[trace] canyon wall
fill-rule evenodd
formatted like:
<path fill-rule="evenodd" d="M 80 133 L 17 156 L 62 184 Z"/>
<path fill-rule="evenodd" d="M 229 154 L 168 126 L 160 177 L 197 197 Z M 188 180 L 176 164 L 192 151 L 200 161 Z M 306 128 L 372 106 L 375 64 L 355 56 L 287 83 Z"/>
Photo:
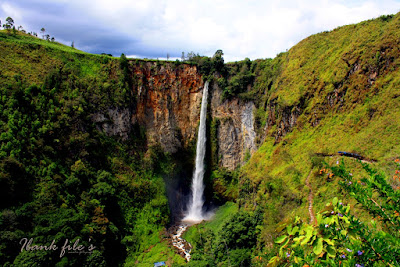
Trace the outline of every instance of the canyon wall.
<path fill-rule="evenodd" d="M 254 112 L 255 106 L 253 102 L 246 102 L 237 98 L 233 98 L 228 100 L 222 101 L 222 90 L 215 83 L 212 90 L 211 111 L 212 119 L 217 120 L 216 126 L 217 148 L 217 152 L 220 166 L 224 167 L 230 170 L 234 169 L 242 163 L 243 163 L 246 158 L 246 154 L 251 154 L 256 150 L 256 146 L 255 142 L 256 136 L 254 121 Z"/>
<path fill-rule="evenodd" d="M 204 81 L 198 71 L 196 66 L 187 64 L 179 64 L 160 62 L 130 61 L 129 66 L 133 82 L 133 90 L 135 98 L 135 104 L 130 107 L 111 107 L 107 110 L 96 113 L 93 118 L 99 129 L 103 131 L 110 136 L 118 136 L 126 141 L 131 133 L 133 125 L 137 124 L 145 128 L 147 142 L 148 146 L 160 145 L 164 152 L 175 153 L 182 149 L 187 149 L 191 144 L 195 144 L 200 115 L 201 100 Z M 218 120 L 217 129 L 218 164 L 223 167 L 232 170 L 239 166 L 244 161 L 246 154 L 254 152 L 256 148 L 253 111 L 255 107 L 252 102 L 245 102 L 235 98 L 223 101 L 221 97 L 222 93 L 221 89 L 214 83 L 210 88 L 209 110 L 212 120 Z"/>

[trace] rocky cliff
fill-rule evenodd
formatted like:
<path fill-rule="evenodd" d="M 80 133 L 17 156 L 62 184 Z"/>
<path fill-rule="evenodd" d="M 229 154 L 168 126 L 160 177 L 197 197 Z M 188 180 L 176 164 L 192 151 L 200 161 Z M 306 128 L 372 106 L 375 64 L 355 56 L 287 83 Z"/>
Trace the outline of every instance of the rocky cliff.
<path fill-rule="evenodd" d="M 251 154 L 256 150 L 256 146 L 255 142 L 256 136 L 254 121 L 254 112 L 255 106 L 253 102 L 249 101 L 244 101 L 238 98 L 233 98 L 228 100 L 222 101 L 222 91 L 215 83 L 212 90 L 211 109 L 212 118 L 217 121 L 216 126 L 217 152 L 220 166 L 224 167 L 230 170 L 234 169 L 239 165 L 244 162 L 247 153 Z"/>
<path fill-rule="evenodd" d="M 133 80 L 133 90 L 136 101 L 134 106 L 124 108 L 112 107 L 105 111 L 94 114 L 93 119 L 97 124 L 99 129 L 111 136 L 117 136 L 126 140 L 131 132 L 133 124 L 137 124 L 145 128 L 148 146 L 160 145 L 164 152 L 175 153 L 181 149 L 186 149 L 197 137 L 197 129 L 199 121 L 202 92 L 204 82 L 195 65 L 152 62 L 130 61 L 129 67 Z M 245 102 L 235 98 L 223 101 L 221 97 L 223 91 L 215 84 L 211 86 L 209 111 L 212 119 L 218 120 L 217 130 L 218 164 L 223 167 L 233 170 L 244 161 L 246 153 L 252 153 L 256 149 L 253 111 L 255 107 L 252 102 Z"/>

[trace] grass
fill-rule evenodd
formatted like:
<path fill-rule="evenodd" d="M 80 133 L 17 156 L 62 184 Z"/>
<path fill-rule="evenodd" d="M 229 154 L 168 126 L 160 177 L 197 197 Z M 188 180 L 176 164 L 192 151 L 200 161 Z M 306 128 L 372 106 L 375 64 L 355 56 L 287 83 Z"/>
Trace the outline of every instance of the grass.
<path fill-rule="evenodd" d="M 3 86 L 13 82 L 17 79 L 21 79 L 28 83 L 34 83 L 39 85 L 43 82 L 45 77 L 53 70 L 64 68 L 69 68 L 74 69 L 75 75 L 87 77 L 97 77 L 110 69 L 117 64 L 118 59 L 103 55 L 90 54 L 68 46 L 55 42 L 48 41 L 19 32 L 15 34 L 9 34 L 4 30 L 0 32 L 0 41 L 2 48 L 0 51 L 0 62 L 3 68 L 0 74 L 0 80 Z"/>
<path fill-rule="evenodd" d="M 343 196 L 353 201 L 338 188 L 336 178 L 327 180 L 326 175 L 319 175 L 323 160 L 333 165 L 341 157 L 316 157 L 315 152 L 332 154 L 342 151 L 354 152 L 379 161 L 372 164 L 391 178 L 396 168 L 392 164 L 393 159 L 400 156 L 400 148 L 397 144 L 400 139 L 400 101 L 400 76 L 399 72 L 400 60 L 399 40 L 394 37 L 400 35 L 400 13 L 394 16 L 380 18 L 338 28 L 330 32 L 325 32 L 308 37 L 285 53 L 280 54 L 273 60 L 259 61 L 256 78 L 253 88 L 260 96 L 257 101 L 258 108 L 255 116 L 259 121 L 260 127 L 258 131 L 263 141 L 258 150 L 240 170 L 242 184 L 250 183 L 250 187 L 256 188 L 256 192 L 242 195 L 246 206 L 251 209 L 255 198 L 258 205 L 266 206 L 264 228 L 261 237 L 266 245 L 273 240 L 274 229 L 277 222 L 296 215 L 308 219 L 308 189 L 303 185 L 311 170 L 310 181 L 314 195 L 314 210 L 318 211 L 335 196 Z M 285 122 L 286 126 L 295 109 L 299 110 L 294 127 L 285 126 L 286 133 L 277 133 Z M 357 173 L 364 174 L 352 158 L 344 161 Z M 356 209 L 360 217 L 368 219 L 368 215 Z M 274 216 L 278 219 L 270 219 L 269 216 Z"/>
<path fill-rule="evenodd" d="M 180 264 L 185 264 L 186 261 L 182 257 L 175 253 L 174 249 L 169 247 L 167 241 L 162 241 L 157 243 L 139 256 L 135 259 L 129 260 L 125 263 L 125 266 L 149 267 L 154 266 L 155 262 L 165 261 L 170 267 L 172 263 L 182 265 Z"/>
<path fill-rule="evenodd" d="M 238 211 L 238 209 L 237 204 L 236 204 L 232 202 L 227 202 L 222 206 L 218 208 L 215 214 L 212 219 L 213 220 L 203 222 L 200 224 L 189 227 L 187 231 L 183 234 L 183 238 L 187 240 L 189 243 L 193 243 L 193 238 L 197 235 L 198 227 L 200 226 L 203 228 L 209 229 L 216 233 L 220 231 L 224 223 L 229 220 L 230 217 Z"/>
<path fill-rule="evenodd" d="M 32 46 L 38 45 L 46 47 L 50 49 L 57 49 L 66 52 L 83 54 L 88 55 L 94 55 L 88 53 L 60 43 L 56 42 L 49 41 L 27 34 L 17 31 L 14 35 L 11 30 L 9 34 L 6 30 L 0 30 L 0 41 L 6 40 L 9 41 L 20 44 L 28 44 Z"/>
<path fill-rule="evenodd" d="M 374 59 L 379 51 L 385 48 L 385 46 L 396 43 L 394 36 L 398 35 L 399 15 L 396 15 L 394 18 L 388 21 L 380 19 L 372 20 L 359 24 L 351 25 L 338 28 L 331 32 L 327 32 L 310 36 L 292 48 L 286 53 L 282 54 L 282 71 L 271 89 L 272 98 L 281 97 L 284 104 L 288 106 L 294 105 L 300 102 L 301 97 L 311 93 L 326 92 L 328 85 L 337 83 L 343 81 L 355 62 L 367 67 L 373 67 Z M 398 49 L 394 48 L 390 53 L 394 55 L 398 54 Z"/>
<path fill-rule="evenodd" d="M 172 264 L 179 266 L 184 264 L 187 262 L 182 257 L 175 253 L 174 249 L 169 246 L 167 241 L 163 240 L 153 235 L 148 238 L 158 238 L 158 242 L 152 241 L 146 242 L 149 244 L 155 244 L 148 247 L 144 252 L 139 254 L 139 256 L 131 259 L 128 258 L 125 264 L 127 266 L 153 266 L 154 262 L 165 261 L 169 266 Z M 212 220 L 196 225 L 191 226 L 183 235 L 182 237 L 188 241 L 188 242 L 193 244 L 193 239 L 198 235 L 199 227 L 203 229 L 209 229 L 215 233 L 221 231 L 223 224 L 234 214 L 239 210 L 236 204 L 232 202 L 227 202 L 222 206 L 218 208 Z"/>

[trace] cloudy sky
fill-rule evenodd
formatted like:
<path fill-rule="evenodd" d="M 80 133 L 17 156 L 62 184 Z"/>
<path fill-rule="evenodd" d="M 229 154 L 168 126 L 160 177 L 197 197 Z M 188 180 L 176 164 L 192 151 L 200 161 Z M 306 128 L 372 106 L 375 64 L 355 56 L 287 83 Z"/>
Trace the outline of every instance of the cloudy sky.
<path fill-rule="evenodd" d="M 93 53 L 110 53 L 117 57 L 122 53 L 133 57 L 150 58 L 164 58 L 168 55 L 180 58 L 182 51 L 186 53 L 191 51 L 211 57 L 217 49 L 223 49 L 225 61 L 243 60 L 246 56 L 251 59 L 273 57 L 277 54 L 288 49 L 309 35 L 341 26 L 358 22 L 385 14 L 394 14 L 400 11 L 400 0 L 196 0 L 44 0 L 0 0 L 0 18 L 4 24 L 6 16 L 11 16 L 17 26 L 22 25 L 26 30 L 40 33 L 40 29 L 44 27 L 47 33 L 55 37 L 57 41 L 70 45 L 73 40 L 76 48 Z"/>

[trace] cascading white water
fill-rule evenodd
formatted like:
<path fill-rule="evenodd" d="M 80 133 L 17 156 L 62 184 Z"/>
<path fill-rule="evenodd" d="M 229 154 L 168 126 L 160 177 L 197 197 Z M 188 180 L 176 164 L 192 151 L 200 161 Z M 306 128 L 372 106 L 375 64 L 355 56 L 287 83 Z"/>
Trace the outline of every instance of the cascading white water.
<path fill-rule="evenodd" d="M 198 133 L 198 137 L 196 151 L 196 155 L 195 170 L 193 175 L 193 179 L 191 188 L 192 192 L 191 199 L 189 203 L 189 207 L 186 213 L 186 215 L 183 221 L 198 222 L 202 221 L 204 219 L 204 215 L 202 210 L 204 202 L 203 196 L 204 188 L 203 179 L 205 171 L 204 168 L 204 160 L 206 148 L 206 117 L 207 107 L 208 87 L 209 83 L 206 81 L 203 92 L 201 107 L 200 118 L 200 124 Z"/>

